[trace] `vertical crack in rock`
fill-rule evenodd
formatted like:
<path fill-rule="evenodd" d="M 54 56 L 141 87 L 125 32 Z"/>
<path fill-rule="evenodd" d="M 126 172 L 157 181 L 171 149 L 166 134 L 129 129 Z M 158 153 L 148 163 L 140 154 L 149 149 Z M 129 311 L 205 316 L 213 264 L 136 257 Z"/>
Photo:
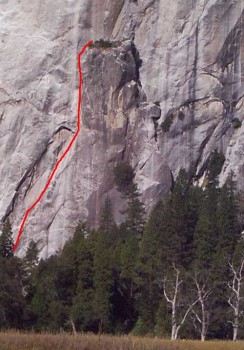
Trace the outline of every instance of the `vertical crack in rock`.
<path fill-rule="evenodd" d="M 51 140 L 46 146 L 39 156 L 37 158 L 30 166 L 26 171 L 20 180 L 15 189 L 15 192 L 12 200 L 6 211 L 5 215 L 1 218 L 1 222 L 4 222 L 10 215 L 14 210 L 15 204 L 16 201 L 19 195 L 19 191 L 20 191 L 22 186 L 26 181 L 29 178 L 31 178 L 24 195 L 25 198 L 28 189 L 30 188 L 36 168 L 41 161 L 47 151 L 49 146 L 52 142 Z"/>
<path fill-rule="evenodd" d="M 243 32 L 244 14 L 244 10 L 243 10 L 236 24 L 232 30 L 231 30 L 226 39 L 217 57 L 216 61 L 218 65 L 222 70 L 223 73 L 225 69 L 227 69 L 230 64 L 234 63 L 239 55 L 240 50 L 241 46 L 241 41 L 243 38 Z"/>
<path fill-rule="evenodd" d="M 9 206 L 6 211 L 5 215 L 2 217 L 1 222 L 7 221 L 6 220 L 14 210 L 15 206 L 15 203 L 24 184 L 28 187 L 24 190 L 23 199 L 21 200 L 24 200 L 27 194 L 32 187 L 33 185 L 33 180 L 36 174 L 37 169 L 40 164 L 42 161 L 45 155 L 48 151 L 50 145 L 54 143 L 53 137 L 58 134 L 63 130 L 68 130 L 68 131 L 73 133 L 71 129 L 68 127 L 64 126 L 60 126 L 56 131 L 55 130 L 51 139 L 47 144 L 44 149 L 37 158 L 30 166 L 26 171 L 20 180 L 15 189 L 15 193 L 11 202 Z M 64 141 L 58 146 L 57 151 L 57 156 L 60 151 L 61 151 L 62 147 L 66 141 Z M 29 180 L 28 182 L 27 184 L 27 180 Z"/>

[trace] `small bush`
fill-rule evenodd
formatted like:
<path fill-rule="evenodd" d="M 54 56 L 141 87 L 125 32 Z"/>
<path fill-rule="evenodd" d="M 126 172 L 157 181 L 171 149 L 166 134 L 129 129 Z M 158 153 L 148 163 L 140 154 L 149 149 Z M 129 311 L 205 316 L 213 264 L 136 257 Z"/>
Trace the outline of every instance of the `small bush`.
<path fill-rule="evenodd" d="M 102 39 L 95 41 L 89 46 L 89 48 L 93 48 L 108 49 L 113 47 L 117 47 L 121 44 L 119 43 L 121 42 L 115 41 L 114 42 Z"/>
<path fill-rule="evenodd" d="M 114 175 L 115 183 L 118 189 L 121 193 L 125 193 L 128 189 L 133 181 L 135 175 L 133 170 L 129 163 L 125 162 L 121 162 L 123 163 L 119 163 L 114 169 Z"/>
<path fill-rule="evenodd" d="M 209 180 L 212 180 L 216 178 L 220 173 L 222 169 L 223 165 L 225 161 L 225 157 L 223 153 L 220 153 L 216 150 L 212 152 L 209 163 L 208 168 L 208 176 Z"/>
<path fill-rule="evenodd" d="M 181 111 L 179 111 L 178 116 L 179 120 L 184 120 L 185 116 L 185 114 Z"/>
<path fill-rule="evenodd" d="M 132 334 L 136 336 L 142 336 L 146 334 L 147 334 L 148 329 L 147 328 L 147 327 L 143 321 L 141 317 L 139 317 L 132 331 Z"/>
<path fill-rule="evenodd" d="M 234 118 L 231 122 L 233 128 L 236 129 L 241 127 L 242 123 L 238 118 Z"/>
<path fill-rule="evenodd" d="M 139 51 L 137 49 L 134 43 L 132 41 L 131 48 L 132 52 L 135 62 L 137 68 L 139 71 L 139 69 L 142 65 L 143 61 L 140 57 Z M 139 75 L 138 78 L 139 80 Z"/>
<path fill-rule="evenodd" d="M 161 127 L 164 132 L 168 132 L 169 131 L 171 126 L 173 122 L 174 116 L 172 112 L 171 114 L 167 115 L 164 121 L 162 122 Z"/>

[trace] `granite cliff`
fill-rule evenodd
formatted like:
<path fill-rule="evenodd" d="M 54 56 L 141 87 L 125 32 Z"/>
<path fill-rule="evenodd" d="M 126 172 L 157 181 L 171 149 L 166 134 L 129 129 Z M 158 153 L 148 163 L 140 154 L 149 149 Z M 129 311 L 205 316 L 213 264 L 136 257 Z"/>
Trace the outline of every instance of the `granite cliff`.
<path fill-rule="evenodd" d="M 16 236 L 26 209 L 33 203 L 44 186 L 54 165 L 75 131 L 78 88 L 77 54 L 88 40 L 105 40 L 88 49 L 82 60 L 83 80 L 82 128 L 79 138 L 59 169 L 47 193 L 28 219 L 19 247 L 18 254 L 23 255 L 30 239 L 40 240 L 41 256 L 46 257 L 58 250 L 71 235 L 78 220 L 86 220 L 93 225 L 97 224 L 101 206 L 107 193 L 112 198 L 116 220 L 120 220 L 120 210 L 123 203 L 113 183 L 113 167 L 120 161 L 129 160 L 135 172 L 138 185 L 148 213 L 161 195 L 168 192 L 180 168 L 184 166 L 195 181 L 203 181 L 211 152 L 216 149 L 226 156 L 220 177 L 222 183 L 232 169 L 235 173 L 239 188 L 243 188 L 244 114 L 243 56 L 244 52 L 244 4 L 242 0 L 109 0 L 102 2 L 98 0 L 38 0 L 31 2 L 24 0 L 0 0 L 0 180 L 0 218 L 3 222 L 9 216 Z"/>

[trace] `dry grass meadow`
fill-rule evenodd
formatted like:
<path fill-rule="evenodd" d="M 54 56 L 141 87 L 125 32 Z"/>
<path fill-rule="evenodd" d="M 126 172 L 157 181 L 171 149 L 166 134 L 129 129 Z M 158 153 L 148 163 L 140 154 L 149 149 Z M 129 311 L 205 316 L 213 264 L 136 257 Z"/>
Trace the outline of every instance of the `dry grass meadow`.
<path fill-rule="evenodd" d="M 234 342 L 208 341 L 203 343 L 196 341 L 177 341 L 173 342 L 169 340 L 165 340 L 154 338 L 143 338 L 128 336 L 111 336 L 103 335 L 99 338 L 98 336 L 87 334 L 74 336 L 66 334 L 60 334 L 56 335 L 46 334 L 20 333 L 16 332 L 8 332 L 4 333 L 0 333 L 0 350 L 244 350 L 244 342 Z"/>

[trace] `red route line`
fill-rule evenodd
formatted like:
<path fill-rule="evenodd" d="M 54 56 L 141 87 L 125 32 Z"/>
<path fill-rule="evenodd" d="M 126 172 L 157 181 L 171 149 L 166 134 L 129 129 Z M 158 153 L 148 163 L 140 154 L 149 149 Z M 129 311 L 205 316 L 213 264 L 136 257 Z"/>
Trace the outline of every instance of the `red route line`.
<path fill-rule="evenodd" d="M 66 149 L 62 155 L 58 160 L 48 179 L 48 180 L 44 188 L 39 195 L 37 199 L 27 210 L 21 223 L 21 224 L 15 244 L 13 249 L 15 252 L 18 246 L 19 242 L 19 241 L 22 235 L 25 224 L 30 213 L 36 206 L 40 201 L 43 196 L 47 190 L 59 166 L 70 150 L 73 144 L 80 132 L 81 128 L 81 113 L 82 91 L 82 75 L 81 62 L 81 57 L 87 48 L 87 47 L 91 45 L 93 41 L 91 40 L 86 44 L 78 54 L 78 60 L 79 82 L 78 100 L 77 113 L 77 129 L 74 135 Z"/>

